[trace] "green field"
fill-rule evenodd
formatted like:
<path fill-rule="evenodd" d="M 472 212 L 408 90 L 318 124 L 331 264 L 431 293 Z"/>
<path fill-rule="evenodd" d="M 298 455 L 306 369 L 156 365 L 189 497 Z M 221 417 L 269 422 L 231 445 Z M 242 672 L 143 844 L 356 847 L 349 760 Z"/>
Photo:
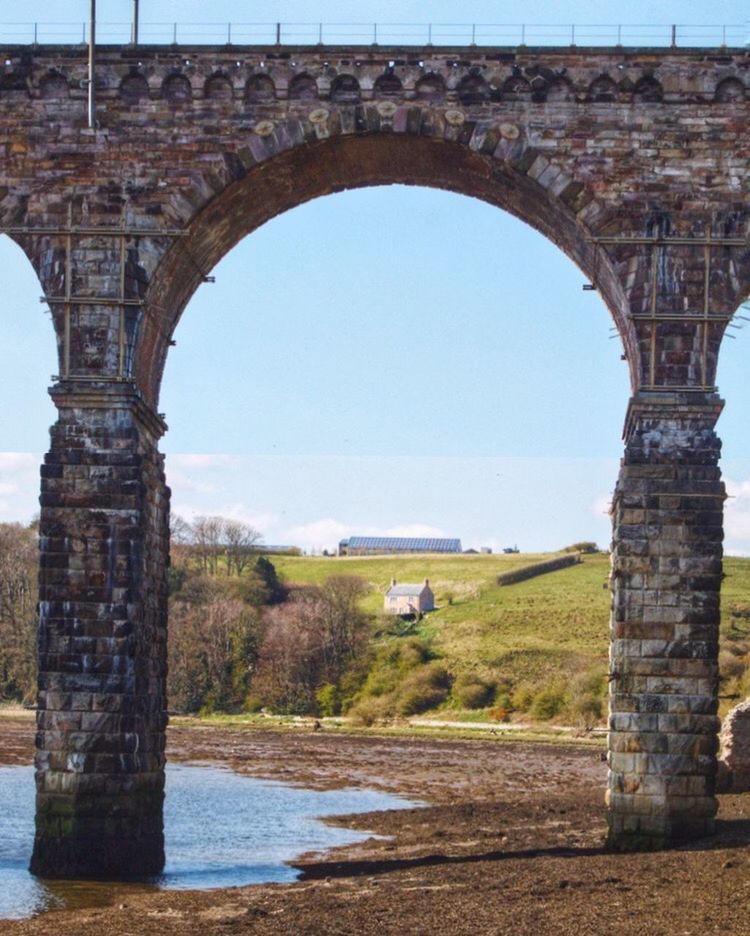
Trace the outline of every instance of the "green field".
<path fill-rule="evenodd" d="M 439 607 L 421 622 L 416 632 L 430 639 L 456 674 L 467 668 L 501 670 L 513 677 L 537 676 L 570 657 L 607 658 L 609 593 L 605 587 L 609 570 L 609 558 L 605 554 L 589 556 L 582 564 L 511 586 L 497 586 L 498 574 L 548 558 L 546 554 L 491 555 L 348 557 L 285 557 L 273 560 L 281 576 L 290 582 L 315 583 L 333 574 L 359 575 L 372 585 L 364 606 L 371 612 L 382 612 L 383 596 L 393 576 L 400 582 L 419 582 L 428 577 Z"/>
<path fill-rule="evenodd" d="M 581 564 L 508 586 L 496 585 L 497 574 L 550 557 L 536 554 L 491 555 L 344 557 L 273 557 L 280 575 L 289 582 L 316 583 L 331 575 L 348 574 L 364 577 L 371 587 L 364 606 L 373 613 L 382 612 L 384 594 L 393 576 L 400 582 L 418 582 L 428 577 L 439 608 L 417 623 L 411 633 L 427 640 L 453 676 L 469 673 L 515 686 L 525 681 L 537 684 L 565 682 L 587 671 L 604 672 L 607 660 L 610 593 L 608 588 L 609 558 L 606 554 L 587 555 Z M 743 640 L 750 627 L 750 559 L 726 558 L 722 600 L 722 647 L 725 654 L 743 649 Z"/>

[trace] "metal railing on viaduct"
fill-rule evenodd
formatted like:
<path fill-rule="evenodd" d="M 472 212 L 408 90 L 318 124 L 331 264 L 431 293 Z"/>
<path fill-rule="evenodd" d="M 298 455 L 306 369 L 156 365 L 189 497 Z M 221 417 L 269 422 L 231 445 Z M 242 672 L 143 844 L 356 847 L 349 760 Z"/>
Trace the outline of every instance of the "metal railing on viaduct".
<path fill-rule="evenodd" d="M 506 46 L 659 47 L 695 48 L 740 47 L 750 44 L 750 25 L 749 21 L 743 24 L 493 24 L 467 23 L 288 23 L 224 22 L 220 23 L 168 22 L 139 23 L 137 41 L 141 44 L 317 45 Z M 89 23 L 80 22 L 0 22 L 0 44 L 49 44 L 88 43 Z M 104 44 L 127 44 L 136 40 L 136 31 L 132 23 L 99 21 L 97 25 L 97 42 Z"/>

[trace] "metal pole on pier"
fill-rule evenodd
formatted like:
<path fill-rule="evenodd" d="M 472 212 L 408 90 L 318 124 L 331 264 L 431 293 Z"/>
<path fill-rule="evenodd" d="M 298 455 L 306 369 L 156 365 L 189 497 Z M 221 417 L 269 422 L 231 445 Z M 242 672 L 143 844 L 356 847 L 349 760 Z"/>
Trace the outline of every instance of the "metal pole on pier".
<path fill-rule="evenodd" d="M 96 30 L 96 0 L 90 0 L 89 43 L 88 66 L 88 124 L 89 128 L 95 128 L 96 124 L 95 74 L 95 52 Z"/>
<path fill-rule="evenodd" d="M 133 13 L 132 36 L 132 41 L 133 45 L 138 45 L 139 39 L 139 0 L 133 0 Z"/>

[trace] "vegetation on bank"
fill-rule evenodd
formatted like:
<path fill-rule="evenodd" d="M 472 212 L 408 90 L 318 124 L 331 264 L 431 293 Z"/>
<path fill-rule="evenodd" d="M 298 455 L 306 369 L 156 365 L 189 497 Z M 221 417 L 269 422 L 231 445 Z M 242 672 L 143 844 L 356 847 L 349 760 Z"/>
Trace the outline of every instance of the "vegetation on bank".
<path fill-rule="evenodd" d="M 498 575 L 551 557 L 525 554 L 490 555 L 343 557 L 262 556 L 257 551 L 257 531 L 215 522 L 177 531 L 170 574 L 169 697 L 171 710 L 188 713 L 271 712 L 284 715 L 347 716 L 364 725 L 428 713 L 447 720 L 534 721 L 591 727 L 602 719 L 606 710 L 609 602 L 609 557 L 588 551 L 581 563 L 508 586 L 498 586 Z M 0 523 L 0 699 L 33 703 L 35 692 L 36 528 Z M 750 559 L 725 559 L 720 661 L 723 709 L 750 695 Z M 429 578 L 439 607 L 418 621 L 384 616 L 383 595 L 392 577 L 407 583 Z"/>

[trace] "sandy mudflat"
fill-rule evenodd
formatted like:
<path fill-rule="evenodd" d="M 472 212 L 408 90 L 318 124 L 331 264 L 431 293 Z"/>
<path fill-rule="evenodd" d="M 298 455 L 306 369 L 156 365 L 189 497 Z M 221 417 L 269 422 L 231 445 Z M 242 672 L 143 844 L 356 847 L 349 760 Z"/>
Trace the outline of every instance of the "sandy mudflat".
<path fill-rule="evenodd" d="M 331 934 L 426 934 L 512 934 L 680 936 L 750 936 L 750 795 L 722 797 L 718 837 L 689 847 L 651 854 L 611 855 L 602 848 L 605 825 L 603 793 L 606 771 L 599 749 L 562 745 L 527 744 L 494 737 L 469 740 L 343 734 L 323 731 L 196 727 L 170 728 L 170 757 L 225 763 L 248 774 L 320 787 L 365 785 L 429 801 L 428 808 L 354 817 L 348 824 L 392 837 L 301 860 L 304 876 L 298 883 L 200 892 L 150 892 L 128 889 L 110 907 L 49 913 L 23 922 L 0 921 L 1 936 L 127 936 L 182 934 Z M 29 719 L 0 719 L 0 763 L 28 763 L 34 730 Z"/>

